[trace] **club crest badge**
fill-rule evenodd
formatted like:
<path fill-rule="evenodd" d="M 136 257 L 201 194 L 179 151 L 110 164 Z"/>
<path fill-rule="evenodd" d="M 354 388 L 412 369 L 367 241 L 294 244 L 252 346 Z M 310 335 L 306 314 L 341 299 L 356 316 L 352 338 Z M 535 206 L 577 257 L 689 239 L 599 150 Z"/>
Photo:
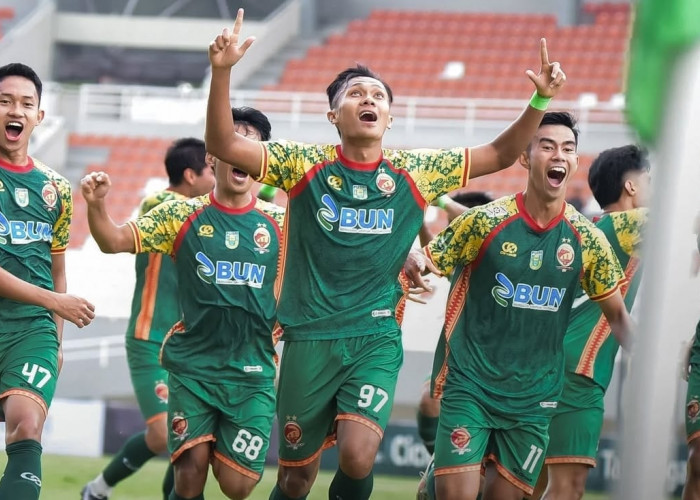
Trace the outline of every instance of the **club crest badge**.
<path fill-rule="evenodd" d="M 269 246 L 271 242 L 271 238 L 270 233 L 265 224 L 260 223 L 257 228 L 253 234 L 253 239 L 256 246 L 255 251 L 261 254 L 265 253 L 269 251 Z"/>
<path fill-rule="evenodd" d="M 285 425 L 283 430 L 284 438 L 289 448 L 295 450 L 305 445 L 302 441 L 303 433 L 301 426 L 298 424 L 296 416 L 287 416 Z"/>
<path fill-rule="evenodd" d="M 700 412 L 700 403 L 697 398 L 694 398 L 688 402 L 686 407 L 687 413 L 687 419 L 690 423 L 694 424 L 698 419 Z"/>
<path fill-rule="evenodd" d="M 386 197 L 394 193 L 396 188 L 396 184 L 393 178 L 389 175 L 383 172 L 377 176 L 376 181 L 376 186 Z"/>
<path fill-rule="evenodd" d="M 450 439 L 454 449 L 451 451 L 460 455 L 472 451 L 468 448 L 471 438 L 470 433 L 463 427 L 458 427 L 453 430 L 450 436 Z"/>
<path fill-rule="evenodd" d="M 572 247 L 568 238 L 564 238 L 562 243 L 559 246 L 556 251 L 556 259 L 559 264 L 557 268 L 564 272 L 567 271 L 572 270 L 571 264 L 574 262 L 575 257 L 575 253 L 573 247 Z"/>
<path fill-rule="evenodd" d="M 158 381 L 154 388 L 155 395 L 159 399 L 161 403 L 166 403 L 166 405 L 168 401 L 169 391 L 167 384 L 163 381 Z"/>
<path fill-rule="evenodd" d="M 49 211 L 53 210 L 57 204 L 58 198 L 58 192 L 55 184 L 51 183 L 46 183 L 42 189 L 41 196 L 44 202 L 44 207 Z"/>
<path fill-rule="evenodd" d="M 28 206 L 29 202 L 28 190 L 25 188 L 15 188 L 14 194 L 16 203 L 21 207 L 25 207 Z"/>
<path fill-rule="evenodd" d="M 225 234 L 225 245 L 227 248 L 232 250 L 237 248 L 239 245 L 239 231 L 227 231 Z"/>
<path fill-rule="evenodd" d="M 532 251 L 531 253 L 529 267 L 533 270 L 537 270 L 541 268 L 543 260 L 543 250 L 538 250 L 536 251 Z"/>
<path fill-rule="evenodd" d="M 174 435 L 176 440 L 183 441 L 187 438 L 188 422 L 183 413 L 175 412 L 171 421 L 171 430 Z"/>

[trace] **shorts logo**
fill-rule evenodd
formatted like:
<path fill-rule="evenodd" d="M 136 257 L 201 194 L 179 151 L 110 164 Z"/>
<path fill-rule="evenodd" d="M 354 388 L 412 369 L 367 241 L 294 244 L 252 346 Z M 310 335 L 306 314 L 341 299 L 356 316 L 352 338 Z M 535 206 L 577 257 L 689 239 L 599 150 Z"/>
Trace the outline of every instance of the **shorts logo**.
<path fill-rule="evenodd" d="M 511 242 L 504 242 L 502 245 L 500 254 L 503 255 L 511 257 L 517 257 L 517 250 L 518 248 L 516 244 Z"/>
<path fill-rule="evenodd" d="M 163 381 L 157 381 L 154 388 L 154 392 L 156 396 L 162 403 L 168 403 L 169 390 L 167 384 Z"/>
<path fill-rule="evenodd" d="M 188 422 L 182 413 L 175 412 L 173 417 L 171 421 L 171 429 L 175 437 L 178 441 L 184 441 L 188 435 L 187 431 L 188 427 Z"/>
<path fill-rule="evenodd" d="M 227 248 L 232 250 L 238 247 L 239 243 L 239 231 L 227 231 L 225 235 L 225 245 Z"/>
<path fill-rule="evenodd" d="M 29 481 L 32 482 L 41 488 L 42 484 L 41 479 L 34 474 L 30 472 L 24 472 L 20 474 L 21 478 Z"/>
<path fill-rule="evenodd" d="M 543 250 L 538 250 L 536 251 L 532 251 L 531 254 L 529 266 L 531 270 L 537 270 L 541 268 L 543 259 Z"/>
<path fill-rule="evenodd" d="M 571 265 L 573 262 L 575 257 L 575 253 L 573 248 L 570 244 L 570 240 L 568 238 L 564 238 L 559 246 L 556 251 L 556 259 L 560 265 L 556 267 L 564 272 L 572 269 Z"/>
<path fill-rule="evenodd" d="M 353 185 L 353 198 L 361 200 L 363 200 L 367 199 L 367 186 L 361 185 Z"/>
<path fill-rule="evenodd" d="M 53 183 L 46 183 L 42 189 L 41 196 L 45 204 L 45 208 L 50 211 L 55 208 L 58 198 L 58 193 L 56 187 Z"/>
<path fill-rule="evenodd" d="M 253 235 L 253 239 L 257 248 L 253 249 L 257 252 L 261 254 L 269 252 L 269 246 L 271 242 L 271 238 L 270 233 L 264 223 L 259 223 L 258 226 Z"/>
<path fill-rule="evenodd" d="M 203 237 L 213 237 L 214 231 L 214 230 L 213 226 L 209 225 L 201 225 L 198 231 L 198 236 Z"/>
<path fill-rule="evenodd" d="M 377 188 L 385 195 L 389 195 L 393 194 L 396 188 L 396 184 L 393 178 L 386 173 L 382 172 L 377 176 L 376 181 Z"/>
<path fill-rule="evenodd" d="M 25 188 L 15 188 L 15 200 L 17 204 L 21 207 L 26 207 L 29 203 L 28 190 Z"/>
<path fill-rule="evenodd" d="M 284 436 L 287 446 L 295 450 L 303 446 L 305 444 L 301 441 L 303 434 L 302 429 L 296 420 L 298 418 L 295 416 L 287 416 L 285 425 L 283 431 Z"/>
<path fill-rule="evenodd" d="M 334 176 L 329 176 L 327 179 L 328 185 L 333 189 L 339 192 L 342 188 L 343 181 L 340 177 Z"/>
<path fill-rule="evenodd" d="M 454 448 L 452 452 L 457 454 L 462 455 L 467 452 L 472 451 L 468 448 L 471 438 L 470 433 L 463 427 L 458 427 L 453 430 L 450 436 L 451 442 Z"/>
<path fill-rule="evenodd" d="M 698 420 L 698 416 L 700 413 L 700 403 L 697 399 L 693 399 L 687 403 L 687 418 L 689 422 L 694 424 Z"/>

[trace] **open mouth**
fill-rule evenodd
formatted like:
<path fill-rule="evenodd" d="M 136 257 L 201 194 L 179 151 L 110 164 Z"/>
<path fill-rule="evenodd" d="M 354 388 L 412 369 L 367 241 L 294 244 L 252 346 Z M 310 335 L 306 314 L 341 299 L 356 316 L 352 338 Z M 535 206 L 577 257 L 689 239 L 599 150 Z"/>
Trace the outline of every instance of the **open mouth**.
<path fill-rule="evenodd" d="M 6 136 L 8 140 L 15 141 L 19 139 L 22 133 L 24 127 L 21 123 L 12 121 L 5 125 L 5 130 Z"/>
<path fill-rule="evenodd" d="M 232 167 L 232 174 L 235 179 L 240 180 L 244 180 L 248 177 L 247 173 L 234 167 L 233 169 Z"/>
<path fill-rule="evenodd" d="M 360 121 L 367 122 L 376 122 L 377 120 L 377 114 L 372 111 L 366 110 L 361 112 L 359 117 Z"/>
<path fill-rule="evenodd" d="M 563 167 L 553 167 L 547 171 L 547 178 L 550 184 L 554 187 L 559 187 L 563 182 L 566 176 L 566 169 Z"/>

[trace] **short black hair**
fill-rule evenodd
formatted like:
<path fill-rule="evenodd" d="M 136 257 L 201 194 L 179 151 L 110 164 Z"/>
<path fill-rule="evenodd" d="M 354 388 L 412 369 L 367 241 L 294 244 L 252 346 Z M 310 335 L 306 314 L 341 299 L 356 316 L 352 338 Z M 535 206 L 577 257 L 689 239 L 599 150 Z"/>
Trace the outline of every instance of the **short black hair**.
<path fill-rule="evenodd" d="M 649 170 L 647 150 L 633 144 L 605 150 L 598 155 L 590 166 L 588 177 L 588 184 L 598 204 L 603 208 L 619 200 L 624 186 L 625 177 L 628 172 L 645 172 Z"/>
<path fill-rule="evenodd" d="M 493 201 L 493 198 L 485 192 L 481 191 L 468 191 L 466 192 L 459 192 L 449 196 L 451 196 L 452 200 L 468 208 L 472 208 L 477 206 L 484 205 Z"/>
<path fill-rule="evenodd" d="M 389 103 L 390 105 L 393 101 L 393 94 L 388 84 L 379 77 L 379 76 L 366 66 L 358 64 L 354 67 L 350 67 L 339 73 L 326 89 L 330 108 L 334 109 L 334 104 L 340 92 L 347 83 L 350 80 L 357 77 L 367 77 L 375 79 L 383 84 L 387 92 Z"/>
<path fill-rule="evenodd" d="M 30 67 L 21 63 L 11 63 L 0 67 L 0 81 L 4 80 L 6 77 L 17 76 L 25 78 L 31 81 L 35 86 L 38 97 L 39 105 L 41 101 L 43 85 L 41 80 L 35 71 Z"/>
<path fill-rule="evenodd" d="M 578 145 L 578 141 L 579 131 L 577 127 L 577 120 L 570 112 L 561 112 L 549 112 L 545 113 L 540 123 L 539 127 L 550 125 L 561 125 L 570 129 L 573 133 L 576 145 Z"/>
<path fill-rule="evenodd" d="M 271 125 L 266 115 L 253 107 L 236 107 L 232 108 L 232 112 L 234 123 L 236 123 L 248 125 L 256 129 L 260 134 L 262 141 L 269 141 L 271 137 Z"/>
<path fill-rule="evenodd" d="M 173 142 L 166 152 L 165 159 L 165 165 L 169 180 L 170 185 L 177 186 L 182 183 L 185 169 L 189 168 L 195 171 L 197 175 L 201 175 L 202 171 L 208 166 L 206 162 L 206 150 L 204 141 L 196 138 L 189 137 L 179 139 Z"/>

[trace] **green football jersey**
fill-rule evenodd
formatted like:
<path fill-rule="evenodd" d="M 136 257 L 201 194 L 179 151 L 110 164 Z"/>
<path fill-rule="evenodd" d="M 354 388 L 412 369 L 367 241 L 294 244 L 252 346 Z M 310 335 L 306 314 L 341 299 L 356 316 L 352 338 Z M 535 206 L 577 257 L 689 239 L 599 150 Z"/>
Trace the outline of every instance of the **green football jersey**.
<path fill-rule="evenodd" d="M 615 357 L 619 348 L 619 344 L 612 334 L 609 324 L 598 306 L 590 300 L 580 287 L 576 294 L 569 324 L 564 340 L 566 372 L 591 378 L 606 391 L 612 377 Z M 607 238 L 625 273 L 625 283 L 620 287 L 628 312 L 632 308 L 642 276 L 639 255 L 642 232 L 648 217 L 648 209 L 642 208 L 607 214 L 596 221 L 596 225 Z"/>
<path fill-rule="evenodd" d="M 521 192 L 473 209 L 457 218 L 426 247 L 426 252 L 440 270 L 451 278 L 445 321 L 435 356 L 432 382 L 434 396 L 441 396 L 448 373 L 460 384 L 459 390 L 469 392 L 491 413 L 505 415 L 540 416 L 543 409 L 554 407 L 562 388 L 564 360 L 563 341 L 576 288 L 579 284 L 593 300 L 601 300 L 615 292 L 624 276 L 609 244 L 600 230 L 568 204 L 547 227 L 541 227 L 526 213 Z"/>
<path fill-rule="evenodd" d="M 236 383 L 256 386 L 273 383 L 275 375 L 273 328 L 276 320 L 276 306 L 275 281 L 278 273 L 283 209 L 254 197 L 249 205 L 240 209 L 230 209 L 218 203 L 212 193 L 192 199 L 169 201 L 161 204 L 146 214 L 129 223 L 135 235 L 135 252 L 157 252 L 172 255 L 177 275 L 179 304 L 184 318 L 166 337 L 161 352 L 161 363 L 171 372 L 197 380 L 214 383 Z"/>
<path fill-rule="evenodd" d="M 263 142 L 264 157 L 261 172 L 261 182 L 284 189 L 288 194 L 284 270 L 278 313 L 285 340 L 317 340 L 345 338 L 397 331 L 397 306 L 403 294 L 397 278 L 422 223 L 425 207 L 436 197 L 465 185 L 469 176 L 469 150 L 464 148 L 448 150 L 384 150 L 381 160 L 370 164 L 353 162 L 343 156 L 339 145 L 309 145 L 291 142 Z"/>
<path fill-rule="evenodd" d="M 69 229 L 73 210 L 70 184 L 67 180 L 36 159 L 30 158 L 26 166 L 15 166 L 0 161 L 0 266 L 20 279 L 46 289 L 53 290 L 52 255 L 65 252 L 69 239 Z M 46 309 L 37 306 L 21 303 L 0 297 L 0 334 L 25 333 L 30 330 L 43 329 L 56 331 L 52 313 Z"/>
<path fill-rule="evenodd" d="M 135 263 L 136 281 L 132 300 L 130 320 L 127 327 L 126 336 L 142 340 L 156 342 L 160 344 L 169 330 L 181 317 L 177 294 L 177 277 L 174 263 L 172 259 L 160 253 L 136 254 Z M 170 190 L 162 190 L 146 197 L 142 200 L 139 210 L 140 217 L 163 202 L 173 200 L 185 200 L 185 196 Z"/>

